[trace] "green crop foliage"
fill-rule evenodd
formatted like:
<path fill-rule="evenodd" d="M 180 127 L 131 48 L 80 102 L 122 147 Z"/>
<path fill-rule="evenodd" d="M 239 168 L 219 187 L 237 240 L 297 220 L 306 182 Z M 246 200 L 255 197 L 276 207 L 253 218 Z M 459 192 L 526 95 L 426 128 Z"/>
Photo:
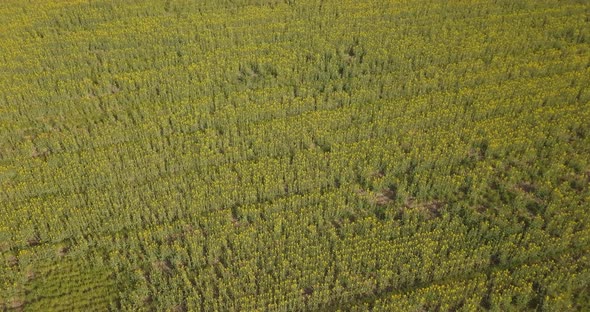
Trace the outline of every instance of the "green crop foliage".
<path fill-rule="evenodd" d="M 364 0 L 58 0 L 0 0 L 0 311 L 590 311 L 590 1 L 570 0 Z"/>

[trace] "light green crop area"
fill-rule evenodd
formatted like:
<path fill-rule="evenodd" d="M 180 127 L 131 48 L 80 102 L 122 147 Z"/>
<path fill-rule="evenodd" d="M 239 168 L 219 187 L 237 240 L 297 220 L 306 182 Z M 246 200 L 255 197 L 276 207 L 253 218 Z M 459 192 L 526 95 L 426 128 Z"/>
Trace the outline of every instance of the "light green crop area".
<path fill-rule="evenodd" d="M 0 311 L 590 311 L 590 2 L 582 0 L 170 0 L 166 1 L 114 0 L 1 0 L 0 5 Z"/>

